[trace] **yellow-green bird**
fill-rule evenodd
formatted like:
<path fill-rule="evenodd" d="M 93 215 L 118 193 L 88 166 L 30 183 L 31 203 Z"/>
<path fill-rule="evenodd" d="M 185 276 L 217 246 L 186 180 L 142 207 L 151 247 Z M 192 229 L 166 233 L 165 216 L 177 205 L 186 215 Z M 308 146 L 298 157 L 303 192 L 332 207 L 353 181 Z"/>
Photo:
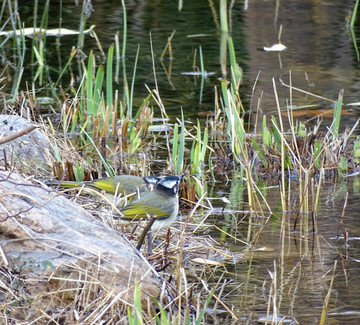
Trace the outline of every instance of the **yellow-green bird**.
<path fill-rule="evenodd" d="M 148 185 L 149 191 L 141 193 L 139 198 L 134 201 L 120 210 L 121 214 L 120 218 L 123 219 L 136 221 L 148 218 L 150 216 L 156 218 L 151 228 L 154 231 L 169 227 L 175 220 L 178 214 L 179 208 L 179 201 L 178 192 L 181 181 L 184 175 L 180 175 L 178 176 L 167 176 L 157 179 L 156 183 Z"/>
<path fill-rule="evenodd" d="M 131 175 L 119 175 L 117 176 L 104 178 L 91 181 L 84 181 L 80 182 L 72 181 L 51 181 L 46 183 L 49 185 L 58 185 L 62 187 L 67 188 L 82 187 L 94 189 L 98 191 L 102 190 L 110 194 L 114 194 L 116 193 L 124 195 L 130 194 L 139 190 L 141 192 L 145 192 L 149 190 L 149 185 L 153 185 L 157 183 L 160 178 L 153 176 L 147 176 L 143 177 Z"/>

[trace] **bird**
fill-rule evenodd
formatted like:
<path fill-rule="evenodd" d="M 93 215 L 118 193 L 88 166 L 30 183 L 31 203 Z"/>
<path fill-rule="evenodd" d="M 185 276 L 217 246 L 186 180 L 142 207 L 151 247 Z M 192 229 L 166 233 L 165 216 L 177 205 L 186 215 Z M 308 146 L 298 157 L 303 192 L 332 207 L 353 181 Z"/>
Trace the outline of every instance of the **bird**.
<path fill-rule="evenodd" d="M 175 221 L 179 211 L 179 199 L 178 194 L 181 181 L 184 175 L 177 176 L 166 176 L 160 179 L 154 184 L 149 184 L 149 191 L 140 194 L 138 199 L 120 209 L 120 219 L 131 221 L 149 220 L 147 224 L 144 228 L 138 240 L 136 247 L 139 251 L 147 235 L 148 241 L 148 255 L 152 256 L 152 232 L 167 228 Z"/>
<path fill-rule="evenodd" d="M 179 175 L 177 176 L 168 176 L 157 178 L 156 183 L 152 183 L 148 185 L 148 191 L 141 193 L 138 198 L 131 203 L 120 209 L 121 215 L 119 216 L 121 220 L 136 221 L 145 220 L 153 216 L 154 221 L 151 227 L 151 231 L 156 231 L 161 229 L 168 228 L 175 220 L 178 214 L 179 208 L 179 200 L 178 193 L 181 181 L 184 175 Z"/>
<path fill-rule="evenodd" d="M 52 185 L 59 185 L 60 187 L 69 188 L 81 187 L 90 188 L 99 191 L 104 191 L 107 193 L 112 194 L 119 193 L 117 194 L 127 195 L 133 193 L 137 191 L 141 192 L 145 192 L 149 190 L 149 185 L 154 185 L 161 179 L 154 176 L 147 176 L 143 177 L 132 175 L 120 175 L 112 177 L 107 177 L 91 181 L 82 181 L 78 182 L 74 181 L 50 181 L 45 184 Z"/>

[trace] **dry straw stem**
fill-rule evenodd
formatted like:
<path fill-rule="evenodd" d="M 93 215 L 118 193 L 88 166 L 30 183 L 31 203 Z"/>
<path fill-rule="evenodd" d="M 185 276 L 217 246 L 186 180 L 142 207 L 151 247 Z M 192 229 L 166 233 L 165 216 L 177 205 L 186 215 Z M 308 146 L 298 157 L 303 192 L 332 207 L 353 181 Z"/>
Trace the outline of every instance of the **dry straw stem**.
<path fill-rule="evenodd" d="M 332 103 L 336 103 L 336 101 L 323 97 L 307 91 L 303 90 L 299 88 L 293 87 L 292 85 L 288 85 L 281 80 L 283 79 L 279 79 L 280 82 L 282 86 L 284 86 L 295 90 L 311 96 L 327 101 Z"/>

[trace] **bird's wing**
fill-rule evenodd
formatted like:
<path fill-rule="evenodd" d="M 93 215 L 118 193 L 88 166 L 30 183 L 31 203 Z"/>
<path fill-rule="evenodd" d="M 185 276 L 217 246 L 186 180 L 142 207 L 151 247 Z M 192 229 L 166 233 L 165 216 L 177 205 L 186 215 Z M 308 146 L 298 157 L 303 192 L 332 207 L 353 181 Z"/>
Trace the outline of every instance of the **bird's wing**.
<path fill-rule="evenodd" d="M 121 209 L 121 211 L 126 219 L 131 219 L 136 220 L 145 219 L 148 215 L 153 216 L 159 219 L 167 218 L 169 215 L 169 213 L 155 204 L 150 196 L 144 197 L 140 199 L 129 205 L 128 205 Z M 161 199 L 158 200 L 161 201 Z"/>

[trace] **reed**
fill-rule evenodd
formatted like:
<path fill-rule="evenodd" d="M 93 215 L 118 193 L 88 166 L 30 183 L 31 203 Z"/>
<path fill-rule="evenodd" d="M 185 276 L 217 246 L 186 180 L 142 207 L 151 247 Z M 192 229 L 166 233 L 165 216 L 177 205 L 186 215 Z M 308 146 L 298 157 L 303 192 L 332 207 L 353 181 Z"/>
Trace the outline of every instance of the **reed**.
<path fill-rule="evenodd" d="M 191 164 L 191 173 L 194 174 L 200 174 L 198 175 L 204 174 L 205 158 L 207 152 L 208 138 L 208 130 L 209 129 L 205 128 L 203 134 L 203 138 L 201 135 L 201 128 L 199 120 L 197 122 L 197 133 L 196 137 L 193 142 L 191 150 L 190 158 Z"/>
<path fill-rule="evenodd" d="M 343 99 L 344 89 L 342 89 L 339 94 L 338 99 L 335 104 L 334 109 L 334 113 L 331 131 L 332 131 L 332 140 L 334 141 L 338 138 L 339 132 L 340 123 L 342 108 Z"/>
<path fill-rule="evenodd" d="M 185 124 L 184 119 L 183 112 L 181 109 L 181 129 L 180 138 L 179 135 L 178 124 L 175 124 L 174 129 L 172 145 L 172 161 L 174 173 L 177 174 L 181 173 L 183 170 L 184 163 L 185 141 Z"/>
<path fill-rule="evenodd" d="M 221 32 L 223 32 L 227 33 L 228 31 L 228 27 L 227 10 L 227 1 L 225 0 L 220 0 L 220 18 Z"/>
<path fill-rule="evenodd" d="M 352 28 L 354 27 L 356 19 L 357 13 L 359 2 L 359 0 L 356 0 L 355 5 L 354 3 L 354 8 L 351 15 L 351 18 L 349 26 Z"/>

